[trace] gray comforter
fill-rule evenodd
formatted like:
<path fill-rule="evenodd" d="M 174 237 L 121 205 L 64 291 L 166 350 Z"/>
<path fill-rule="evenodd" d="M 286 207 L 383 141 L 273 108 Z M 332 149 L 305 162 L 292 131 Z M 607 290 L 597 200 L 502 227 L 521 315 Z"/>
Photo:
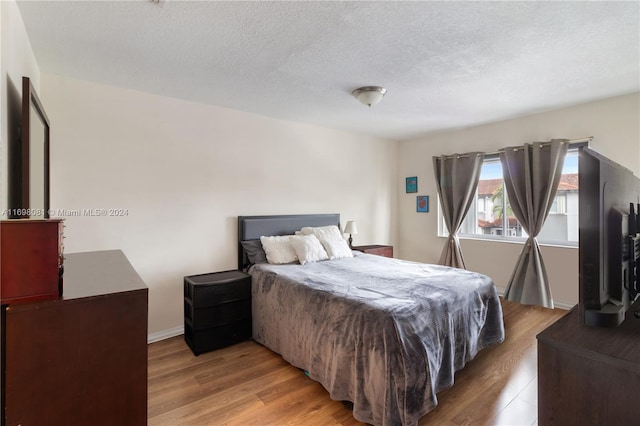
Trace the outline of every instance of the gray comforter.
<path fill-rule="evenodd" d="M 501 306 L 493 281 L 486 276 L 463 270 L 391 259 L 373 255 L 359 254 L 354 257 L 302 265 L 275 265 L 263 264 L 252 267 L 253 338 L 281 355 L 293 365 L 305 370 L 328 390 L 332 399 L 353 401 L 353 415 L 358 420 L 377 425 L 416 425 L 420 418 L 437 405 L 436 393 L 452 385 L 455 371 L 460 369 L 481 349 L 504 340 L 504 331 Z"/>

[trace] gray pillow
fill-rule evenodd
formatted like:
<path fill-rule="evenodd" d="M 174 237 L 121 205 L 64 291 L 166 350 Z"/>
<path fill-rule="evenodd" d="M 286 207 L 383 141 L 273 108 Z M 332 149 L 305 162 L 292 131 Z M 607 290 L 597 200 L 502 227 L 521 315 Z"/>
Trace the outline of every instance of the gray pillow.
<path fill-rule="evenodd" d="M 267 263 L 267 259 L 263 248 L 260 240 L 248 240 L 240 242 L 251 264 Z"/>

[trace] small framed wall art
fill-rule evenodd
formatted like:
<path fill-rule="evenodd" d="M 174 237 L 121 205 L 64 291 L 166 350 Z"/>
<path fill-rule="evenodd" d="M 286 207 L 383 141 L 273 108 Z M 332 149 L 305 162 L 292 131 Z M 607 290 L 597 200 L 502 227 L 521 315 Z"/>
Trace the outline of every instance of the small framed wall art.
<path fill-rule="evenodd" d="M 417 196 L 417 212 L 429 212 L 429 196 Z"/>
<path fill-rule="evenodd" d="M 417 177 L 413 176 L 415 177 L 407 177 L 406 180 L 406 193 L 416 193 L 417 191 Z"/>

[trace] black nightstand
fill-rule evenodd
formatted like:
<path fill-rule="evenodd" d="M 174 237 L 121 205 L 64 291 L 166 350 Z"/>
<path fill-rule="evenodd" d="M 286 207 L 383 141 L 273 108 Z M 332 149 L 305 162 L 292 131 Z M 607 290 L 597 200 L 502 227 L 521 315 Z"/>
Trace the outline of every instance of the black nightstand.
<path fill-rule="evenodd" d="M 184 277 L 184 334 L 185 340 L 195 355 L 215 349 L 224 347 L 250 338 L 252 334 L 251 305 L 251 276 L 238 270 L 204 274 Z"/>
<path fill-rule="evenodd" d="M 393 258 L 393 246 L 387 245 L 366 245 L 362 246 L 353 246 L 352 249 L 358 251 L 365 253 L 383 256 L 386 257 Z"/>

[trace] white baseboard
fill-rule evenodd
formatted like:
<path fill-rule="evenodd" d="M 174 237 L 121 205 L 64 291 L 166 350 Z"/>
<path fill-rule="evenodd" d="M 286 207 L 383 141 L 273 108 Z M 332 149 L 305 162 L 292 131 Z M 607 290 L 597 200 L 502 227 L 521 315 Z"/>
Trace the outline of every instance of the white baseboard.
<path fill-rule="evenodd" d="M 148 341 L 147 339 L 148 344 L 163 340 L 184 334 L 184 324 L 170 329 L 163 330 L 159 332 L 153 333 L 148 334 Z"/>
<path fill-rule="evenodd" d="M 568 310 L 572 309 L 577 303 L 565 302 L 567 301 L 554 300 L 554 307 L 557 308 Z"/>

